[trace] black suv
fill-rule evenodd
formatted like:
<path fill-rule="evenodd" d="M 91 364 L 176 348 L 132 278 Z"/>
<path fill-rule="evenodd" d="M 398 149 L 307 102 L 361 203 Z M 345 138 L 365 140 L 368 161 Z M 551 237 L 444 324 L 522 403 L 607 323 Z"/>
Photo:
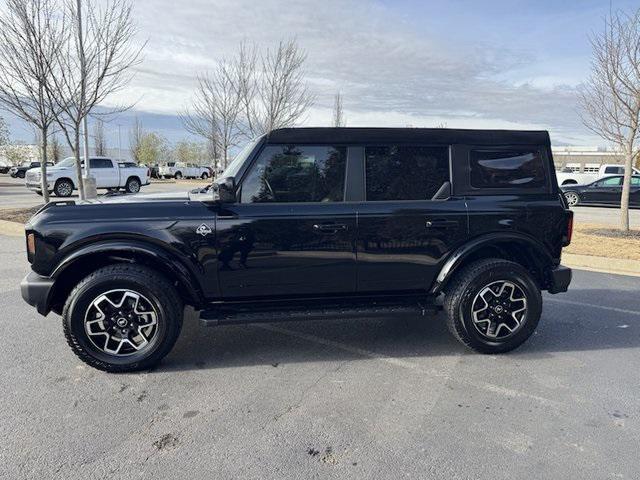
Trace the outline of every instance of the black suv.
<path fill-rule="evenodd" d="M 534 332 L 542 311 L 541 291 L 564 292 L 569 286 L 572 271 L 560 265 L 561 249 L 571 241 L 572 217 L 556 183 L 548 132 L 540 131 L 494 131 L 438 129 L 304 128 L 275 130 L 249 144 L 210 188 L 183 198 L 119 198 L 92 203 L 57 202 L 44 207 L 26 225 L 28 258 L 33 270 L 22 283 L 22 297 L 44 315 L 51 311 L 62 315 L 65 335 L 74 352 L 86 363 L 109 372 L 148 368 L 162 359 L 172 348 L 181 328 L 184 306 L 193 305 L 205 325 L 305 319 L 419 315 L 444 307 L 447 323 L 454 336 L 467 346 L 481 353 L 500 353 L 516 348 Z"/>

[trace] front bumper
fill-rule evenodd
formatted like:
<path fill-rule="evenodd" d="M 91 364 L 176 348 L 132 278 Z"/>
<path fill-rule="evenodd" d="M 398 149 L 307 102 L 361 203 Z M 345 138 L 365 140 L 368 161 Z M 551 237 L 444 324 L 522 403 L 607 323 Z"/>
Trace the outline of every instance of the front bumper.
<path fill-rule="evenodd" d="M 41 276 L 34 272 L 30 272 L 22 281 L 20 285 L 22 298 L 30 305 L 35 306 L 39 314 L 46 315 L 50 312 L 49 303 L 49 296 L 54 284 L 54 280 L 50 278 Z"/>
<path fill-rule="evenodd" d="M 25 185 L 29 190 L 38 191 L 42 190 L 41 182 L 39 181 L 27 181 Z M 47 184 L 47 189 L 51 191 L 51 185 L 48 181 Z"/>
<path fill-rule="evenodd" d="M 550 284 L 548 292 L 553 294 L 566 292 L 572 279 L 572 270 L 568 267 L 561 265 L 559 265 L 550 270 Z"/>

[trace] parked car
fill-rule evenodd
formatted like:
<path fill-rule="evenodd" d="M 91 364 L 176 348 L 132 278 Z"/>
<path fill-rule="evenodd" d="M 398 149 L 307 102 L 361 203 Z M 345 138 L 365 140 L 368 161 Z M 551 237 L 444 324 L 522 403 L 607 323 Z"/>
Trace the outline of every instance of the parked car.
<path fill-rule="evenodd" d="M 570 185 L 586 185 L 606 176 L 613 175 L 624 175 L 624 166 L 616 164 L 605 164 L 600 166 L 597 172 L 591 172 L 565 171 L 564 170 L 556 173 L 559 186 Z M 640 170 L 633 167 L 633 174 L 640 174 Z"/>
<path fill-rule="evenodd" d="M 120 162 L 104 157 L 90 157 L 90 164 L 91 175 L 96 178 L 96 188 L 101 189 L 123 189 L 128 193 L 138 193 L 142 186 L 149 185 L 149 169 L 145 167 L 139 167 L 134 163 Z M 47 170 L 47 184 L 50 191 L 61 197 L 69 197 L 77 187 L 77 175 L 75 158 L 69 157 Z M 42 193 L 41 178 L 41 173 L 39 169 L 27 171 L 26 184 L 27 188 L 40 194 Z"/>
<path fill-rule="evenodd" d="M 11 167 L 11 165 L 6 162 L 2 161 L 0 161 L 0 174 L 7 174 L 9 171 Z"/>
<path fill-rule="evenodd" d="M 210 170 L 206 167 L 193 164 L 177 162 L 169 162 L 165 165 L 160 166 L 159 171 L 160 176 L 164 178 L 173 178 L 177 179 L 186 178 L 199 178 L 206 179 L 210 177 Z"/>
<path fill-rule="evenodd" d="M 9 173 L 12 178 L 25 178 L 27 171 L 31 169 L 39 169 L 41 166 L 41 162 L 36 161 L 32 162 L 24 163 L 22 165 L 9 168 Z M 51 162 L 47 162 L 47 167 L 51 167 L 55 165 Z"/>
<path fill-rule="evenodd" d="M 200 312 L 201 323 L 206 326 L 299 319 L 421 316 L 444 307 L 447 325 L 456 339 L 477 352 L 496 354 L 517 348 L 536 330 L 542 309 L 541 289 L 554 294 L 568 290 L 572 270 L 560 265 L 561 251 L 570 242 L 573 215 L 564 202 L 556 182 L 548 132 L 427 129 L 305 128 L 275 130 L 251 143 L 233 160 L 213 188 L 176 198 L 123 197 L 92 202 L 48 204 L 26 224 L 27 257 L 32 269 L 21 285 L 23 298 L 43 315 L 52 311 L 63 316 L 64 333 L 74 353 L 94 368 L 115 372 L 147 369 L 161 360 L 172 348 L 180 332 L 185 304 Z"/>
<path fill-rule="evenodd" d="M 612 205 L 619 206 L 621 203 L 623 180 L 623 175 L 616 175 L 603 178 L 586 185 L 567 185 L 560 187 L 563 193 L 569 206 L 573 206 L 585 204 L 598 205 Z M 631 187 L 629 199 L 630 206 L 640 207 L 640 175 L 633 175 L 631 178 Z"/>

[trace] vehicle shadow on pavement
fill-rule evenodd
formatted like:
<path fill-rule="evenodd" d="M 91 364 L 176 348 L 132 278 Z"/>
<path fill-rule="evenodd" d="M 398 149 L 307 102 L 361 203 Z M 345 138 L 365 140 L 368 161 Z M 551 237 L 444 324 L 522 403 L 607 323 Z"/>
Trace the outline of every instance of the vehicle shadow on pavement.
<path fill-rule="evenodd" d="M 305 362 L 353 360 L 376 358 L 405 358 L 441 356 L 471 353 L 455 340 L 445 327 L 444 314 L 393 319 L 334 320 L 259 324 L 205 328 L 199 326 L 195 315 L 186 318 L 183 332 L 174 349 L 159 367 L 160 371 L 227 368 L 256 365 L 274 365 Z M 538 329 L 524 345 L 507 355 L 521 360 L 545 357 L 557 352 L 583 351 L 640 347 L 640 309 L 627 311 L 624 307 L 610 307 L 596 308 L 580 305 L 580 299 L 606 299 L 609 304 L 629 305 L 632 292 L 591 289 L 571 290 L 572 296 L 564 300 L 559 297 L 545 297 L 544 312 Z"/>

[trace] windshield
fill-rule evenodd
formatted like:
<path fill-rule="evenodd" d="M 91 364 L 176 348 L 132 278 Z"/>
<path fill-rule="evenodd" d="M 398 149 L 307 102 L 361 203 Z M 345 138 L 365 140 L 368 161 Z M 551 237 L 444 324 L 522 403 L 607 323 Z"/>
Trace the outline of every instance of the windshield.
<path fill-rule="evenodd" d="M 265 136 L 261 136 L 254 139 L 247 144 L 236 156 L 220 176 L 219 178 L 235 177 L 238 173 L 246 158 L 250 155 L 257 143 Z"/>
<path fill-rule="evenodd" d="M 61 167 L 71 167 L 75 165 L 75 158 L 73 157 L 68 157 L 56 164 L 56 166 Z M 82 164 L 84 163 L 82 160 Z"/>

